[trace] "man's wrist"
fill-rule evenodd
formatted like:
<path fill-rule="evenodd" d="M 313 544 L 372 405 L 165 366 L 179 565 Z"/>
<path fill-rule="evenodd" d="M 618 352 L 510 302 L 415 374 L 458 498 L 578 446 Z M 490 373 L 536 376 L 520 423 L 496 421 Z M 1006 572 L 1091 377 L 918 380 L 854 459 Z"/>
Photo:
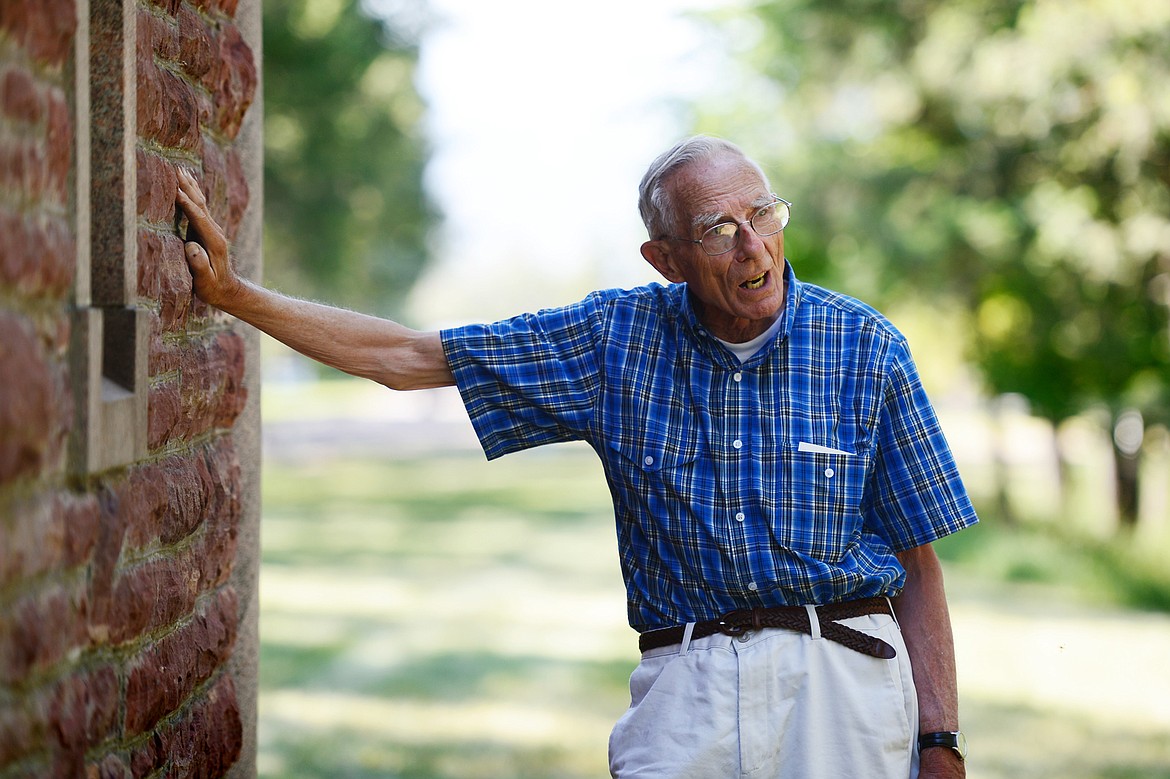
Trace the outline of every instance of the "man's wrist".
<path fill-rule="evenodd" d="M 920 753 L 929 749 L 945 750 L 950 752 L 961 761 L 965 761 L 967 750 L 967 744 L 965 735 L 961 731 L 955 730 L 953 731 L 940 731 L 921 734 L 918 739 L 918 748 Z"/>

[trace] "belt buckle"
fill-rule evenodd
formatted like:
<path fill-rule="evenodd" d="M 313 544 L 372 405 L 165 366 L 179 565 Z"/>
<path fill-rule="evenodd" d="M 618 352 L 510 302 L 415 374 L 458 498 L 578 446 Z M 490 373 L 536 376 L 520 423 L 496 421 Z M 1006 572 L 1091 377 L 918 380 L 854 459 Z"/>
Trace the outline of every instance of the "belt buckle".
<path fill-rule="evenodd" d="M 753 629 L 757 631 L 761 629 L 761 609 L 754 608 L 749 610 L 745 609 L 733 611 L 722 616 L 717 623 L 717 627 L 720 632 L 731 637 L 739 637 Z"/>
<path fill-rule="evenodd" d="M 747 627 L 743 625 L 733 624 L 721 618 L 716 625 L 720 633 L 733 637 L 737 637 L 747 632 Z"/>

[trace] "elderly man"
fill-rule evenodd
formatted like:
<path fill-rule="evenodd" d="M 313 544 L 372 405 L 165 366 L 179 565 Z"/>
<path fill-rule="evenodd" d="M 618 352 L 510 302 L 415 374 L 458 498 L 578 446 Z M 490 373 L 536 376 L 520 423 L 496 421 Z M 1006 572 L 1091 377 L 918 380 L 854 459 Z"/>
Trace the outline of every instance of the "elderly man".
<path fill-rule="evenodd" d="M 683 141 L 654 161 L 641 183 L 640 208 L 649 233 L 641 255 L 671 284 L 595 292 L 576 304 L 495 323 L 422 333 L 389 321 L 281 296 L 237 276 L 195 179 L 183 171 L 177 200 L 194 229 L 185 248 L 197 295 L 313 358 L 398 390 L 457 385 L 488 458 L 558 440 L 587 440 L 603 462 L 613 499 L 630 625 L 640 633 L 641 662 L 631 677 L 631 705 L 610 736 L 610 765 L 614 777 L 955 777 L 964 775 L 951 629 L 934 541 L 977 521 L 903 336 L 878 313 L 858 301 L 797 280 L 782 247 L 792 205 L 773 193 L 761 169 L 731 143 L 700 136 Z"/>

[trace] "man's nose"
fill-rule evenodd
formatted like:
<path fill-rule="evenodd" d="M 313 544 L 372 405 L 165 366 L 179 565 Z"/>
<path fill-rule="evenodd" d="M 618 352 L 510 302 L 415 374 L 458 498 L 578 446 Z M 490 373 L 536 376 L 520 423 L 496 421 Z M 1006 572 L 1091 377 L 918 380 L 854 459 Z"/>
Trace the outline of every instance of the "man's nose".
<path fill-rule="evenodd" d="M 745 221 L 739 225 L 739 253 L 744 259 L 756 256 L 763 249 L 763 239 L 756 231 L 749 221 Z"/>

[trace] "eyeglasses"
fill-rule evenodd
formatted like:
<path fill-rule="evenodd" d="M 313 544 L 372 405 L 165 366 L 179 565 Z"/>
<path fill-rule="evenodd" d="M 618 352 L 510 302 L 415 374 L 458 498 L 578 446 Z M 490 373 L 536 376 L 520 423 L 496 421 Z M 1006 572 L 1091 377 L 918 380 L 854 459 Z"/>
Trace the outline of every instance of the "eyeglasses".
<path fill-rule="evenodd" d="M 757 210 L 747 222 L 725 222 L 715 225 L 704 232 L 700 239 L 694 239 L 669 236 L 664 236 L 665 239 L 683 241 L 700 245 L 707 255 L 716 256 L 729 252 L 738 245 L 742 225 L 750 224 L 753 230 L 761 237 L 771 236 L 784 230 L 790 220 L 792 203 L 773 195 L 775 201 Z"/>

